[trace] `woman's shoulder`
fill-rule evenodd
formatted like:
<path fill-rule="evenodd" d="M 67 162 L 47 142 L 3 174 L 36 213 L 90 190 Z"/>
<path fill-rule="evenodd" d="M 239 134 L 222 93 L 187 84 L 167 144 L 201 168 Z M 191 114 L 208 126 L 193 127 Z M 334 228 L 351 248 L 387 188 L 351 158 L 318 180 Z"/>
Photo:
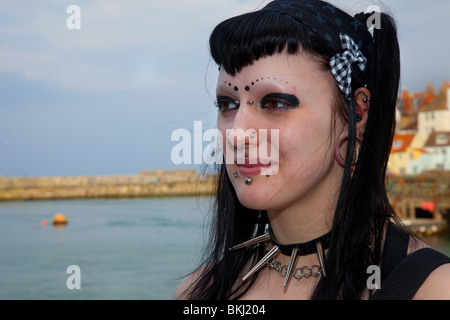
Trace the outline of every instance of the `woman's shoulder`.
<path fill-rule="evenodd" d="M 194 284 L 199 278 L 200 276 L 204 271 L 205 267 L 200 267 L 200 268 L 191 273 L 184 278 L 177 288 L 173 297 L 174 300 L 189 300 L 190 298 L 190 290 Z"/>
<path fill-rule="evenodd" d="M 430 274 L 419 289 L 415 295 L 413 299 L 416 300 L 450 300 L 450 263 L 446 263 L 438 267 L 433 271 Z"/>
<path fill-rule="evenodd" d="M 449 263 L 445 263 L 441 265 L 432 271 L 418 290 L 413 298 L 415 300 L 450 300 L 450 258 Z M 411 237 L 409 244 L 408 251 L 408 255 L 425 248 L 433 249 L 421 240 Z"/>

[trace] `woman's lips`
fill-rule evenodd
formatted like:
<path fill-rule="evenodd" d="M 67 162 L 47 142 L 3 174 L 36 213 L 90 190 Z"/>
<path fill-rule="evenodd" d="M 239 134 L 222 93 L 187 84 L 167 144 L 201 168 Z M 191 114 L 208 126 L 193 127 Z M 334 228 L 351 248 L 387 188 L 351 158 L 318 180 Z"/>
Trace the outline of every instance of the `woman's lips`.
<path fill-rule="evenodd" d="M 238 164 L 238 170 L 240 174 L 244 176 L 248 176 L 265 175 L 267 172 L 270 167 L 271 169 L 272 163 L 269 161 L 263 161 L 267 163 L 268 164 L 263 164 L 260 160 L 252 161 L 245 159 L 245 163 L 243 164 Z"/>

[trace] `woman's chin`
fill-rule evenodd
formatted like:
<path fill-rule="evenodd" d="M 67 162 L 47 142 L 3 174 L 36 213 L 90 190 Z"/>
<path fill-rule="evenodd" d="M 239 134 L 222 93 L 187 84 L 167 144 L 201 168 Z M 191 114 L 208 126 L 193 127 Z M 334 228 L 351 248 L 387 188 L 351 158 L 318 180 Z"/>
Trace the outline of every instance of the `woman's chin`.
<path fill-rule="evenodd" d="M 241 192 L 237 192 L 237 196 L 240 203 L 247 208 L 255 210 L 266 210 L 269 204 L 268 203 L 268 198 L 263 195 L 250 190 L 242 190 Z"/>

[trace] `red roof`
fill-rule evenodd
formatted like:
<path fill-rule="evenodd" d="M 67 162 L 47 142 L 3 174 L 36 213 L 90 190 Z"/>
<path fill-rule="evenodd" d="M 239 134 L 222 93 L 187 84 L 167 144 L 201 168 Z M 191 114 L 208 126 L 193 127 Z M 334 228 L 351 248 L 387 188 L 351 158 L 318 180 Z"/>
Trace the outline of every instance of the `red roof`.
<path fill-rule="evenodd" d="M 391 153 L 400 152 L 405 152 L 407 147 L 410 145 L 415 135 L 416 134 L 395 134 L 394 137 L 392 146 Z"/>

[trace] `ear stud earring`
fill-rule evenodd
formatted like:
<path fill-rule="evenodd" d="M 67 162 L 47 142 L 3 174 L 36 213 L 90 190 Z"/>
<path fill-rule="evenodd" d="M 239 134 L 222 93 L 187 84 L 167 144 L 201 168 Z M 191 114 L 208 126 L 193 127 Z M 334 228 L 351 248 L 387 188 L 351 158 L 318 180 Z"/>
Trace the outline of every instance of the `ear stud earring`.
<path fill-rule="evenodd" d="M 361 96 L 362 96 L 364 102 L 370 101 L 370 97 L 369 99 L 367 96 L 365 96 L 363 92 L 361 92 Z"/>

